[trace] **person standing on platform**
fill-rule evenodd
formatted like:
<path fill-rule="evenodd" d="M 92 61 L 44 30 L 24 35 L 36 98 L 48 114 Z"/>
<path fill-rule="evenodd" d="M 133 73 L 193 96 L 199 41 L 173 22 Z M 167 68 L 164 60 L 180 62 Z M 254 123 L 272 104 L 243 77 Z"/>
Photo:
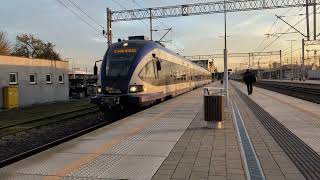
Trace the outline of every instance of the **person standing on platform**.
<path fill-rule="evenodd" d="M 247 70 L 243 75 L 243 80 L 247 86 L 248 95 L 252 94 L 253 92 L 253 88 L 252 84 L 256 82 L 256 78 L 254 74 L 251 72 L 250 71 L 248 68 Z"/>

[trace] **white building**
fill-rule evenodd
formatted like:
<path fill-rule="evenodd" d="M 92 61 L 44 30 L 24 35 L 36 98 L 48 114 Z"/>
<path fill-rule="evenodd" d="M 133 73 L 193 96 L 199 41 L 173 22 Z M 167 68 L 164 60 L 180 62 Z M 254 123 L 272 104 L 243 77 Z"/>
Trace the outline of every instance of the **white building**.
<path fill-rule="evenodd" d="M 34 104 L 49 102 L 69 100 L 68 64 L 68 61 L 59 61 L 40 59 L 36 59 L 24 58 L 9 56 L 0 56 L 0 108 L 3 108 L 3 88 L 7 86 L 13 85 L 18 87 L 19 97 L 19 106 L 28 106 Z"/>

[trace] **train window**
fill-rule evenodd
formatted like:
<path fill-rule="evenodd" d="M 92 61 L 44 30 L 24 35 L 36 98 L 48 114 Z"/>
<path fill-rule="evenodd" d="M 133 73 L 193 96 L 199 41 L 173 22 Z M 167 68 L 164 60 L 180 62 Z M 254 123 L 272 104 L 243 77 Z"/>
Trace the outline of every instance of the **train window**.
<path fill-rule="evenodd" d="M 29 74 L 29 83 L 32 84 L 36 84 L 37 82 L 36 74 L 34 72 L 33 74 Z"/>
<path fill-rule="evenodd" d="M 121 43 L 119 46 L 116 46 L 112 48 L 112 49 L 108 51 L 106 67 L 106 76 L 109 77 L 122 77 L 127 76 L 128 73 L 130 69 L 132 62 L 136 55 L 139 50 L 139 47 L 142 45 L 138 43 L 129 43 L 128 46 L 123 47 Z"/>
<path fill-rule="evenodd" d="M 125 59 L 117 61 L 113 60 L 111 60 L 107 65 L 107 73 L 106 75 L 111 77 L 115 77 L 126 76 L 128 72 L 131 65 L 131 60 L 123 60 Z"/>
<path fill-rule="evenodd" d="M 58 78 L 58 82 L 61 84 L 65 83 L 64 82 L 64 75 L 62 74 L 63 75 L 59 75 Z"/>
<path fill-rule="evenodd" d="M 155 84 L 155 78 L 156 80 L 154 65 L 153 61 L 149 61 L 142 69 L 139 74 L 140 79 L 141 79 L 149 83 L 154 84 Z"/>
<path fill-rule="evenodd" d="M 208 79 L 207 75 L 203 72 L 199 70 L 195 69 L 190 69 L 190 68 L 183 65 L 178 64 L 162 59 L 161 60 L 161 71 L 157 71 L 157 66 L 155 61 L 150 60 L 142 69 L 139 74 L 139 76 L 142 80 L 154 85 L 167 85 L 175 83 L 181 83 L 191 81 L 198 81 Z"/>
<path fill-rule="evenodd" d="M 12 73 L 10 73 L 9 76 L 9 81 L 10 79 L 9 83 L 10 85 L 14 85 L 18 84 L 18 73 L 16 72 Z"/>
<path fill-rule="evenodd" d="M 52 84 L 52 74 L 46 74 L 46 83 L 48 84 Z"/>
<path fill-rule="evenodd" d="M 159 84 L 164 85 L 172 84 L 173 83 L 172 80 L 173 74 L 172 69 L 174 69 L 175 64 L 169 61 L 163 60 L 162 58 L 161 63 L 161 71 L 159 71 Z"/>

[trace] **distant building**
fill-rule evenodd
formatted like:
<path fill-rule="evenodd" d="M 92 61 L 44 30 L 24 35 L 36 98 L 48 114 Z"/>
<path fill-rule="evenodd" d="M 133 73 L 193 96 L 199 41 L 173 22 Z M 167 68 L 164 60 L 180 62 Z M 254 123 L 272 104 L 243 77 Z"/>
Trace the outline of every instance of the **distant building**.
<path fill-rule="evenodd" d="M 87 79 L 92 78 L 94 77 L 93 73 L 85 71 L 83 71 L 77 68 L 72 68 L 74 69 L 69 70 L 69 79 Z"/>
<path fill-rule="evenodd" d="M 40 59 L 36 59 L 24 58 L 8 56 L 0 56 L 0 108 L 3 108 L 3 88 L 7 86 L 17 86 L 19 93 L 19 106 L 28 106 L 34 104 L 49 102 L 69 100 L 68 62 L 66 61 L 59 61 Z"/>
<path fill-rule="evenodd" d="M 320 70 L 309 70 L 308 73 L 308 79 L 311 80 L 320 80 Z"/>

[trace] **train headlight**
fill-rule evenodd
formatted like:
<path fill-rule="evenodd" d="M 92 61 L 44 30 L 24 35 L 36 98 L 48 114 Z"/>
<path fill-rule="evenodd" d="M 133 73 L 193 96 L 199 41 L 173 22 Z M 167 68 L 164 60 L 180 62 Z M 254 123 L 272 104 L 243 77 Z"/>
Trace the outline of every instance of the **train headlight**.
<path fill-rule="evenodd" d="M 100 94 L 102 93 L 102 91 L 101 87 L 98 87 L 97 89 L 97 93 Z"/>
<path fill-rule="evenodd" d="M 131 93 L 135 93 L 137 91 L 137 87 L 135 86 L 131 86 L 129 90 Z"/>
<path fill-rule="evenodd" d="M 129 92 L 132 93 L 136 93 L 145 91 L 145 87 L 142 85 L 133 85 L 129 86 Z"/>

